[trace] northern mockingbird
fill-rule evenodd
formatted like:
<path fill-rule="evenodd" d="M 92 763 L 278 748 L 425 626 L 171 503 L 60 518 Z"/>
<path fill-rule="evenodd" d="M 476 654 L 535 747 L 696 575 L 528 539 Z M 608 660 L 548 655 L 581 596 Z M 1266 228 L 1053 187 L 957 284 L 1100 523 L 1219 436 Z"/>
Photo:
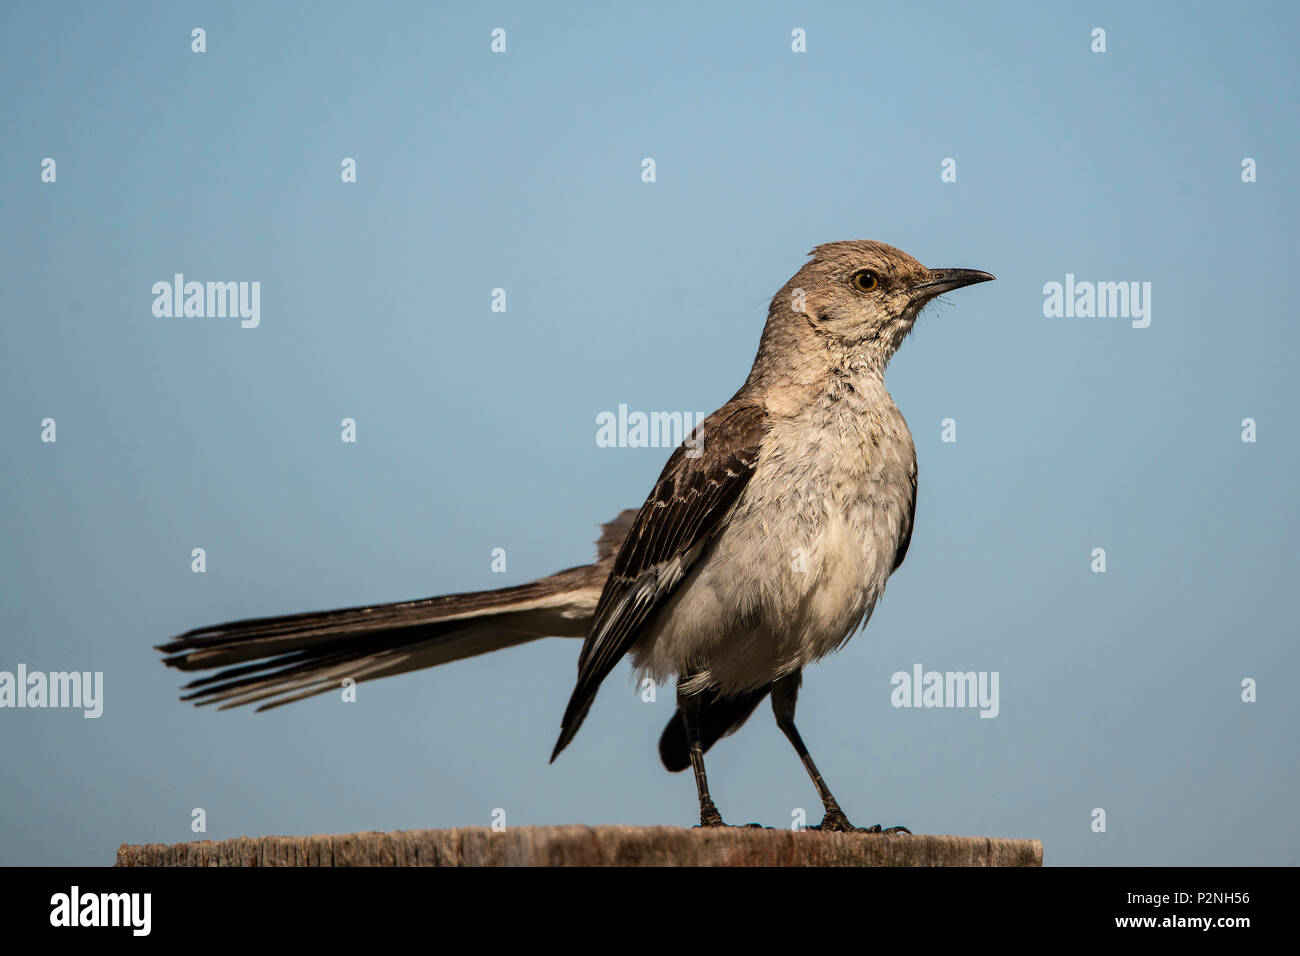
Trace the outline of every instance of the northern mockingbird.
<path fill-rule="evenodd" d="M 188 671 L 223 668 L 187 685 L 185 699 L 231 707 L 262 700 L 260 710 L 328 691 L 348 677 L 358 682 L 440 664 L 548 636 L 583 637 L 577 681 L 563 716 L 552 762 L 576 735 L 604 679 L 628 653 L 639 671 L 660 683 L 676 678 L 678 711 L 660 736 L 660 758 L 669 771 L 694 768 L 702 826 L 725 825 L 708 791 L 703 755 L 717 740 L 737 730 L 769 693 L 778 725 L 797 751 L 825 806 L 824 830 L 855 830 L 826 786 L 793 721 L 803 668 L 842 646 L 869 618 L 889 576 L 905 558 L 911 537 L 917 489 L 916 455 L 908 426 L 884 386 L 885 368 L 926 304 L 942 293 L 995 278 L 984 271 L 927 268 L 907 253 L 879 242 L 859 240 L 823 244 L 773 298 L 752 370 L 740 390 L 675 450 L 640 511 L 626 511 L 603 528 L 596 562 L 518 586 L 400 603 L 241 621 L 190 631 L 159 647 L 166 664 Z"/>

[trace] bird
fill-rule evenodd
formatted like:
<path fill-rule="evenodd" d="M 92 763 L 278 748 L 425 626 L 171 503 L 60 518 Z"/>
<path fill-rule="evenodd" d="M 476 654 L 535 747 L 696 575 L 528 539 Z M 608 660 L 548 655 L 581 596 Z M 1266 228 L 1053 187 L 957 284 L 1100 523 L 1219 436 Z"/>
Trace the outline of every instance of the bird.
<path fill-rule="evenodd" d="M 182 700 L 230 708 L 257 702 L 261 711 L 329 691 L 348 679 L 359 682 L 430 667 L 551 636 L 583 638 L 574 686 L 565 708 L 551 762 L 574 740 L 604 681 L 624 658 L 659 686 L 676 681 L 676 711 L 659 738 L 659 757 L 669 772 L 693 770 L 702 828 L 727 826 L 709 790 L 703 755 L 722 738 L 736 732 L 769 697 L 776 723 L 796 752 L 824 805 L 821 831 L 911 832 L 905 827 L 854 827 L 826 784 L 794 722 L 803 670 L 837 650 L 866 626 L 890 576 L 904 563 L 912 537 L 917 496 L 917 459 L 911 431 L 885 386 L 885 370 L 926 306 L 944 293 L 996 278 L 983 270 L 928 267 L 898 248 L 870 239 L 817 244 L 802 267 L 773 295 L 750 374 L 730 400 L 702 420 L 670 457 L 644 503 L 602 525 L 595 561 L 512 587 L 394 603 L 244 620 L 194 629 L 156 647 L 170 668 L 215 672 L 185 684 Z"/>

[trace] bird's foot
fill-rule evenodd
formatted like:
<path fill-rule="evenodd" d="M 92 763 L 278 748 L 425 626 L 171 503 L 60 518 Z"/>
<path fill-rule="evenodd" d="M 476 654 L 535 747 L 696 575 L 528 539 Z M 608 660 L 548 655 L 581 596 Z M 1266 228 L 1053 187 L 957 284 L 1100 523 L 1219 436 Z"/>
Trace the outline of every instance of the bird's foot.
<path fill-rule="evenodd" d="M 837 808 L 827 810 L 822 822 L 816 829 L 825 832 L 856 832 L 858 828 L 852 825 L 844 813 Z"/>
<path fill-rule="evenodd" d="M 718 828 L 727 826 L 723 820 L 720 813 L 710 799 L 701 804 L 700 819 L 699 827 L 704 828 Z"/>
<path fill-rule="evenodd" d="M 711 801 L 701 807 L 701 821 L 697 828 L 764 828 L 761 824 L 753 823 L 736 826 L 726 824 L 715 806 Z"/>
<path fill-rule="evenodd" d="M 839 808 L 834 808 L 827 811 L 822 823 L 818 826 L 809 828 L 824 832 L 847 832 L 888 834 L 897 833 L 912 834 L 908 828 L 901 826 L 882 828 L 879 824 L 868 827 L 856 828 Z"/>
<path fill-rule="evenodd" d="M 719 819 L 717 822 L 702 822 L 694 828 L 696 829 L 705 828 L 745 829 L 772 829 L 756 822 L 740 825 L 733 825 L 727 824 Z"/>

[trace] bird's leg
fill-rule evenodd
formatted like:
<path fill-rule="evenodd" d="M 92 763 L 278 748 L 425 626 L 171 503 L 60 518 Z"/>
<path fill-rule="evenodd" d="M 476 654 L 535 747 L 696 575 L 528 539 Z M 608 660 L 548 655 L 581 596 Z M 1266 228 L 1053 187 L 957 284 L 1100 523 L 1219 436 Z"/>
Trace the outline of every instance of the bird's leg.
<path fill-rule="evenodd" d="M 723 827 L 725 824 L 709 793 L 704 764 L 699 725 L 700 698 L 699 694 L 687 695 L 681 691 L 681 683 L 688 678 L 684 676 L 679 682 L 677 701 L 687 738 L 690 758 L 697 788 L 700 806 L 700 827 Z"/>
<path fill-rule="evenodd" d="M 772 705 L 777 724 L 795 749 L 817 789 L 825 809 L 825 816 L 818 829 L 825 831 L 852 832 L 911 832 L 904 827 L 892 827 L 884 830 L 878 825 L 868 828 L 856 828 L 849 821 L 824 781 L 798 731 L 794 722 L 797 697 L 801 682 L 801 672 L 797 671 L 773 683 L 771 694 Z"/>
<path fill-rule="evenodd" d="M 826 815 L 821 825 L 821 830 L 852 831 L 856 829 L 848 820 L 824 781 L 798 731 L 794 719 L 798 691 L 801 684 L 801 672 L 797 672 L 779 680 L 774 684 L 771 694 L 772 705 L 777 724 L 795 749 L 817 789 L 824 806 Z"/>

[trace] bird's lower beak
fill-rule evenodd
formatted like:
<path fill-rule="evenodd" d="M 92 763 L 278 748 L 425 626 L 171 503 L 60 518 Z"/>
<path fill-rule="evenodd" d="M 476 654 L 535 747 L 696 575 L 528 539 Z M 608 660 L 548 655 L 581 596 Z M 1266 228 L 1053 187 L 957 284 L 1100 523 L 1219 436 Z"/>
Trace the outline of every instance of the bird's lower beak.
<path fill-rule="evenodd" d="M 966 286 L 995 279 L 996 277 L 989 273 L 977 270 L 965 269 L 934 269 L 929 271 L 926 280 L 912 289 L 912 293 L 930 297 L 951 291 Z"/>

